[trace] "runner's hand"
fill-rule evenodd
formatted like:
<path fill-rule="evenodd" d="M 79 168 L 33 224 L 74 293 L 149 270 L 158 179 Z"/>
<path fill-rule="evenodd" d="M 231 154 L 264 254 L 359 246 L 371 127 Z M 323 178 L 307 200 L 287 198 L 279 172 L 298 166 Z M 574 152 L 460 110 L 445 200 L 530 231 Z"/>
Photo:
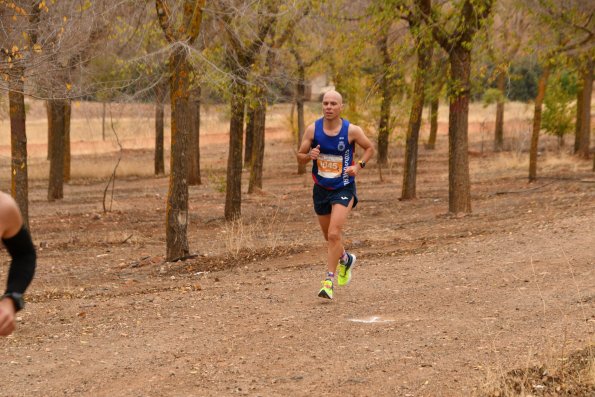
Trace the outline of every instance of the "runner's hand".
<path fill-rule="evenodd" d="M 15 314 L 14 305 L 10 298 L 6 298 L 1 300 L 0 301 L 0 336 L 5 336 L 9 335 L 14 331 L 15 327 Z"/>
<path fill-rule="evenodd" d="M 316 147 L 310 150 L 310 157 L 313 161 L 317 160 L 320 153 L 320 145 L 317 145 Z"/>
<path fill-rule="evenodd" d="M 346 168 L 345 171 L 349 176 L 356 176 L 360 167 L 357 165 L 353 165 Z"/>

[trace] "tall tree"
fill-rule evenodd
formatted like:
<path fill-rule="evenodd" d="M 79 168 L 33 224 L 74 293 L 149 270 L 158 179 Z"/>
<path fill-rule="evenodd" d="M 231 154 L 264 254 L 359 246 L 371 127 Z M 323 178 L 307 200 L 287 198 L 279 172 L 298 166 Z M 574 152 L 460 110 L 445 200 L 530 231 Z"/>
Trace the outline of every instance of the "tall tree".
<path fill-rule="evenodd" d="M 531 140 L 529 166 L 529 182 L 534 182 L 537 178 L 537 160 L 539 141 L 539 136 L 541 129 L 543 101 L 545 97 L 548 81 L 553 65 L 558 62 L 560 57 L 576 52 L 580 52 L 591 48 L 593 37 L 595 33 L 592 23 L 594 11 L 592 7 L 585 7 L 585 2 L 581 0 L 575 0 L 559 3 L 548 0 L 534 0 L 526 4 L 543 30 L 536 30 L 535 34 L 539 35 L 539 40 L 546 43 L 545 48 L 542 53 L 542 61 L 543 69 L 538 84 L 538 91 L 535 101 Z M 547 45 L 548 35 L 551 39 L 551 44 Z"/>
<path fill-rule="evenodd" d="M 248 194 L 254 193 L 258 189 L 262 189 L 262 181 L 264 160 L 266 115 L 267 102 L 265 96 L 267 94 L 259 93 L 257 98 L 256 98 L 252 112 L 252 127 L 253 139 L 251 147 L 250 160 L 250 174 L 248 188 Z"/>
<path fill-rule="evenodd" d="M 547 60 L 538 81 L 538 88 L 537 95 L 535 99 L 530 148 L 529 175 L 529 181 L 532 182 L 536 180 L 537 176 L 537 156 L 539 140 L 539 135 L 541 128 L 542 114 L 543 104 L 545 97 L 547 85 L 552 66 L 551 64 L 551 60 Z"/>
<path fill-rule="evenodd" d="M 3 9 L 0 15 L 3 27 L 0 34 L 2 69 L 4 79 L 8 81 L 9 101 L 9 112 L 11 131 L 11 193 L 18 205 L 22 214 L 25 226 L 29 226 L 28 199 L 28 175 L 27 152 L 26 119 L 24 96 L 25 92 L 26 71 L 36 54 L 41 51 L 41 47 L 38 43 L 39 27 L 39 20 L 42 9 L 47 9 L 40 0 L 30 0 L 23 2 L 7 1 L 7 4 L 2 5 Z"/>
<path fill-rule="evenodd" d="M 594 63 L 595 51 L 588 51 L 580 57 L 579 65 L 580 83 L 579 89 L 577 95 L 577 111 L 576 126 L 575 153 L 584 158 L 589 158 L 589 152 L 591 128 L 591 106 L 593 82 Z"/>
<path fill-rule="evenodd" d="M 440 98 L 443 94 L 443 88 L 447 80 L 448 70 L 448 63 L 444 53 L 444 51 L 433 51 L 433 58 L 431 64 L 431 69 L 429 73 L 429 79 L 426 96 L 427 97 L 426 101 L 429 102 L 429 111 L 428 113 L 430 129 L 428 140 L 426 144 L 426 149 L 433 150 L 435 149 L 438 127 L 438 117 Z"/>
<path fill-rule="evenodd" d="M 297 68 L 297 78 L 295 90 L 295 102 L 297 113 L 297 143 L 299 149 L 305 130 L 304 108 L 306 89 L 306 67 L 305 62 L 293 43 L 290 47 L 291 52 L 296 62 Z M 306 173 L 306 164 L 298 162 L 297 175 L 302 175 Z"/>
<path fill-rule="evenodd" d="M 220 22 L 227 38 L 227 43 L 225 64 L 231 78 L 230 97 L 231 116 L 230 121 L 230 135 L 227 170 L 225 216 L 225 220 L 233 220 L 241 217 L 241 189 L 243 133 L 246 99 L 248 74 L 261 48 L 268 33 L 276 18 L 277 1 L 269 0 L 264 4 L 258 3 L 255 15 L 248 18 L 244 13 L 245 9 L 241 9 L 230 3 L 223 5 L 220 15 Z M 249 24 L 248 30 L 242 23 Z"/>
<path fill-rule="evenodd" d="M 155 86 L 155 141 L 154 164 L 154 171 L 155 175 L 160 175 L 165 173 L 164 156 L 164 129 L 165 124 L 164 120 L 165 110 L 165 105 L 168 89 L 168 82 L 165 80 L 158 82 Z"/>
<path fill-rule="evenodd" d="M 118 96 L 122 97 L 130 95 L 138 97 L 143 101 L 147 99 L 146 87 L 152 88 L 152 96 L 155 108 L 155 133 L 154 174 L 161 175 L 165 173 L 165 104 L 169 97 L 168 51 L 166 50 L 170 44 L 165 36 L 155 13 L 155 6 L 150 2 L 146 2 L 145 7 L 140 7 L 138 2 L 123 2 L 119 14 L 127 17 L 116 19 L 108 48 L 104 51 L 104 55 L 93 64 L 93 75 L 102 82 L 101 90 L 95 94 L 96 99 L 102 101 L 105 115 L 105 102 L 113 101 Z M 131 88 L 121 89 L 120 85 L 122 81 Z M 180 6 L 183 2 L 176 1 L 176 7 Z M 102 123 L 102 133 L 104 129 Z"/>
<path fill-rule="evenodd" d="M 173 26 L 177 19 L 171 12 L 166 0 L 155 0 L 158 20 L 167 40 L 170 44 L 169 65 L 169 74 L 171 113 L 171 150 L 169 188 L 167 201 L 166 228 L 166 258 L 169 262 L 189 255 L 189 249 L 187 237 L 188 215 L 188 142 L 191 129 L 190 120 L 190 88 L 195 78 L 193 69 L 189 59 L 188 47 L 195 41 L 200 31 L 205 0 L 184 0 L 180 26 Z"/>
<path fill-rule="evenodd" d="M 27 155 L 26 118 L 24 96 L 24 83 L 23 78 L 24 74 L 23 67 L 15 66 L 9 80 L 9 106 L 11 133 L 11 193 L 18 205 L 21 211 L 25 225 L 28 225 L 28 178 Z"/>
<path fill-rule="evenodd" d="M 470 89 L 471 52 L 473 45 L 473 38 L 484 23 L 491 10 L 493 0 L 465 0 L 456 4 L 461 10 L 455 13 L 449 13 L 451 19 L 443 20 L 439 17 L 444 6 L 436 5 L 432 7 L 432 15 L 423 14 L 432 27 L 432 32 L 435 39 L 448 54 L 450 68 L 449 81 L 449 213 L 471 213 L 470 177 L 469 172 L 468 149 L 468 121 Z M 448 27 L 452 29 L 449 33 Z"/>
<path fill-rule="evenodd" d="M 248 189 L 248 193 L 252 193 L 257 189 L 262 189 L 262 183 L 264 160 L 265 142 L 266 115 L 268 103 L 268 93 L 266 82 L 274 79 L 273 75 L 278 51 L 283 47 L 290 37 L 294 35 L 297 24 L 310 12 L 311 2 L 307 0 L 302 7 L 298 7 L 285 13 L 288 18 L 277 18 L 274 24 L 269 31 L 269 38 L 268 46 L 264 47 L 263 55 L 260 60 L 255 66 L 254 74 L 261 83 L 255 85 L 254 117 L 253 126 L 253 140 L 252 151 L 250 155 L 250 176 Z"/>
<path fill-rule="evenodd" d="M 395 94 L 394 82 L 395 78 L 394 64 L 389 49 L 389 36 L 388 27 L 385 27 L 381 33 L 377 45 L 379 51 L 381 55 L 382 63 L 382 70 L 379 85 L 381 98 L 380 115 L 378 126 L 377 148 L 378 147 L 377 163 L 379 167 L 388 165 L 388 151 L 389 139 L 391 128 L 391 111 L 392 101 Z"/>
<path fill-rule="evenodd" d="M 305 129 L 305 124 L 304 105 L 306 101 L 306 71 L 321 59 L 322 52 L 315 53 L 314 55 L 310 54 L 309 56 L 303 55 L 300 50 L 303 46 L 303 40 L 296 35 L 292 35 L 289 46 L 289 50 L 293 56 L 296 63 L 295 99 L 294 99 L 297 112 L 297 149 L 301 143 Z M 297 165 L 297 173 L 301 175 L 306 173 L 306 164 L 302 164 L 298 162 Z"/>
<path fill-rule="evenodd" d="M 417 53 L 417 68 L 415 72 L 415 76 L 411 108 L 407 131 L 402 190 L 401 199 L 412 199 L 416 197 L 416 187 L 417 165 L 419 133 L 422 119 L 422 115 L 425 97 L 426 78 L 429 71 L 432 58 L 433 48 L 433 42 L 431 34 L 427 28 L 424 21 L 423 15 L 430 15 L 431 11 L 431 0 L 415 0 L 414 7 L 407 17 L 409 23 L 410 29 L 416 43 Z"/>
<path fill-rule="evenodd" d="M 200 117 L 201 91 L 200 84 L 198 84 L 191 90 L 190 99 L 191 132 L 189 139 L 189 155 L 188 168 L 189 166 L 188 181 L 189 185 L 201 185 L 200 160 Z"/>
<path fill-rule="evenodd" d="M 48 113 L 48 157 L 50 161 L 50 179 L 48 185 L 48 200 L 55 200 L 63 198 L 62 184 L 69 181 L 71 170 L 70 135 L 71 98 L 82 95 L 81 78 L 82 70 L 99 46 L 106 39 L 108 31 L 108 23 L 103 20 L 107 13 L 116 13 L 116 9 L 107 7 L 103 2 L 89 3 L 88 7 L 81 7 L 77 1 L 67 0 L 53 3 L 47 11 L 42 13 L 39 22 L 39 29 L 46 55 L 44 62 L 37 65 L 37 70 L 33 79 L 37 96 L 46 98 Z M 61 141 L 61 147 L 55 147 L 53 143 Z M 60 169 L 63 175 L 57 176 Z M 58 116 L 58 110 L 64 113 Z M 57 133 L 62 137 L 54 137 Z"/>
<path fill-rule="evenodd" d="M 63 198 L 64 173 L 65 143 L 65 119 L 67 103 L 68 101 L 64 99 L 55 99 L 50 102 L 49 111 L 51 114 L 50 121 L 51 119 L 50 134 L 51 140 L 50 167 L 48 189 L 48 201 L 55 201 Z"/>
<path fill-rule="evenodd" d="M 244 168 L 249 169 L 251 165 L 252 160 L 252 156 L 254 136 L 254 126 L 256 114 L 255 115 L 256 109 L 256 101 L 251 94 L 247 91 L 246 119 L 245 128 L 244 151 Z"/>
<path fill-rule="evenodd" d="M 495 66 L 494 70 L 496 83 L 496 87 L 499 92 L 496 102 L 496 116 L 494 134 L 494 151 L 500 151 L 503 149 L 504 139 L 504 112 L 507 82 L 509 78 L 509 72 L 510 64 L 515 56 L 518 52 L 523 42 L 523 35 L 526 33 L 527 25 L 525 14 L 523 9 L 517 6 L 511 0 L 507 0 L 496 3 L 494 14 L 494 22 L 488 32 L 489 36 L 488 52 L 490 60 Z"/>

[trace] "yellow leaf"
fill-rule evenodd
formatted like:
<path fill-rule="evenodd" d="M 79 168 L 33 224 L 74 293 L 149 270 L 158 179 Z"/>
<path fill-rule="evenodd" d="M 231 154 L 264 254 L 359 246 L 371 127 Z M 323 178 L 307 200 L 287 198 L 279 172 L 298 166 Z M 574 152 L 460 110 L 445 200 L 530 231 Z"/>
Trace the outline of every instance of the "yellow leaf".
<path fill-rule="evenodd" d="M 42 51 L 42 48 L 40 44 L 35 44 L 33 47 L 34 52 L 39 53 L 43 52 Z"/>
<path fill-rule="evenodd" d="M 13 54 L 19 51 L 19 50 L 18 46 L 14 45 L 13 44 L 12 51 Z"/>
<path fill-rule="evenodd" d="M 66 83 L 66 88 L 69 92 L 71 90 L 72 84 L 68 83 Z"/>
<path fill-rule="evenodd" d="M 22 34 L 24 39 L 27 41 L 29 40 L 29 36 L 27 32 L 23 31 Z"/>

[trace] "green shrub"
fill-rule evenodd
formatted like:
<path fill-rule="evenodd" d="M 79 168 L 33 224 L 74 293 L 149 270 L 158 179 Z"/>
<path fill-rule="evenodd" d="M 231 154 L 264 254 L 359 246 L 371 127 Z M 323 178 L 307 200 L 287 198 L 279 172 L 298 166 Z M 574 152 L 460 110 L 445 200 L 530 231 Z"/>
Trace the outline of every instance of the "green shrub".
<path fill-rule="evenodd" d="M 576 105 L 574 102 L 577 90 L 577 83 L 576 74 L 564 71 L 551 76 L 544 100 L 544 109 L 542 117 L 542 128 L 549 134 L 562 138 L 564 135 L 573 131 L 575 123 Z"/>
<path fill-rule="evenodd" d="M 484 106 L 487 106 L 491 104 L 496 103 L 500 101 L 505 101 L 505 96 L 499 89 L 495 88 L 488 88 L 483 94 L 483 102 Z"/>

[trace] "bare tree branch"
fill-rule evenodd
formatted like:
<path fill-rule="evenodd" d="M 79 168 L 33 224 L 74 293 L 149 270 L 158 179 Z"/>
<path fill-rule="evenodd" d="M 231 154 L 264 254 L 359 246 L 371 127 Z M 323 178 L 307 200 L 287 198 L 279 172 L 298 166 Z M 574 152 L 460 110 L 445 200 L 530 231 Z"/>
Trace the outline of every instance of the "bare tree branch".
<path fill-rule="evenodd" d="M 203 9 L 205 4 L 206 0 L 186 0 L 185 7 L 194 7 L 192 13 L 183 13 L 186 15 L 191 15 L 191 19 L 186 22 L 186 30 L 187 40 L 188 44 L 192 44 L 195 40 L 198 35 L 201 26 Z"/>
<path fill-rule="evenodd" d="M 167 40 L 172 43 L 178 40 L 174 33 L 170 23 L 171 16 L 171 12 L 165 0 L 156 0 L 155 5 L 156 3 L 156 9 L 159 23 L 163 30 Z"/>

